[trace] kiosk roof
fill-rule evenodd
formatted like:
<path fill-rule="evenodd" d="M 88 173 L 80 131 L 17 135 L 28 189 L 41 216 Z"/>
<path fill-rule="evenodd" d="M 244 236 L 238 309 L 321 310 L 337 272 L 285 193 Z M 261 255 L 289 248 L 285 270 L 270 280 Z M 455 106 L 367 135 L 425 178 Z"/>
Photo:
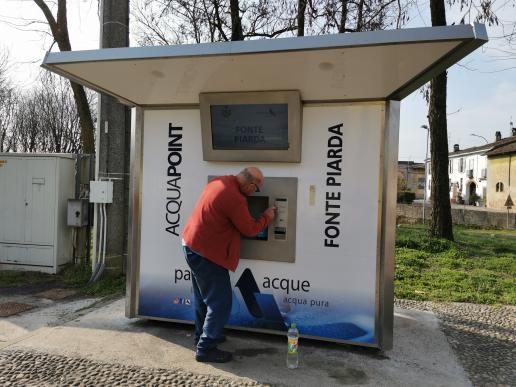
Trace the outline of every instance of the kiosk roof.
<path fill-rule="evenodd" d="M 47 69 L 93 89 L 113 96 L 129 106 L 141 106 L 198 104 L 200 92 L 260 91 L 265 90 L 299 90 L 304 102 L 379 100 L 401 100 L 436 75 L 456 63 L 488 40 L 484 24 L 450 26 L 392 30 L 290 38 L 166 46 L 123 48 L 47 53 L 42 66 Z"/>

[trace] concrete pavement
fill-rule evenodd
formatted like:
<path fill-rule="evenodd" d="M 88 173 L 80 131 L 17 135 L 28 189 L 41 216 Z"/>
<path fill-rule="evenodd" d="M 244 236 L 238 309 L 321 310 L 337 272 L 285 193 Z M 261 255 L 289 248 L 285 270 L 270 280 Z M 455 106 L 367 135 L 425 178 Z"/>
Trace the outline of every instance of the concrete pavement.
<path fill-rule="evenodd" d="M 84 305 L 74 307 L 68 318 L 61 318 L 61 322 L 48 322 L 40 327 L 28 323 L 36 318 L 38 311 L 34 310 L 17 317 L 0 318 L 0 350 L 6 353 L 43 353 L 69 358 L 86 359 L 106 366 L 143 367 L 147 369 L 178 370 L 196 380 L 204 376 L 219 377 L 236 385 L 257 382 L 263 384 L 286 386 L 328 386 L 351 385 L 380 386 L 471 386 L 470 382 L 451 349 L 433 313 L 401 309 L 396 308 L 394 331 L 394 349 L 383 353 L 373 350 L 316 341 L 300 339 L 300 367 L 296 370 L 288 370 L 285 365 L 286 341 L 284 337 L 236 331 L 228 331 L 228 341 L 220 347 L 235 353 L 235 361 L 225 364 L 208 364 L 198 363 L 194 360 L 193 327 L 187 325 L 135 319 L 127 319 L 124 315 L 124 299 L 119 299 L 99 307 L 87 308 L 97 300 L 80 300 Z"/>

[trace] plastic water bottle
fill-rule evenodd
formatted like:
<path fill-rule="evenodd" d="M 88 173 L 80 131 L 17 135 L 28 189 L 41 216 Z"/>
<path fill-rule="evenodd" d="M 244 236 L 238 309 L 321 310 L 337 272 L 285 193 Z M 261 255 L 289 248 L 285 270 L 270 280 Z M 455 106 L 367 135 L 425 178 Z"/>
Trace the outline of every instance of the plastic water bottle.
<path fill-rule="evenodd" d="M 287 334 L 288 339 L 287 362 L 287 367 L 290 369 L 294 369 L 298 368 L 298 344 L 299 332 L 296 327 L 296 323 L 292 322 Z"/>

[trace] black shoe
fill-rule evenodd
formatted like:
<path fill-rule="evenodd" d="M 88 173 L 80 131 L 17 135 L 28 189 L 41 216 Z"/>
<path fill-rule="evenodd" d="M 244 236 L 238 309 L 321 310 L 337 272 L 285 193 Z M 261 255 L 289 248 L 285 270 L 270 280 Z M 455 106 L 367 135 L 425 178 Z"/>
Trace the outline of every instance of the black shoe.
<path fill-rule="evenodd" d="M 225 363 L 231 361 L 233 357 L 231 353 L 226 351 L 220 350 L 218 348 L 214 348 L 209 350 L 204 354 L 196 354 L 195 358 L 197 362 L 204 362 L 221 363 Z"/>
<path fill-rule="evenodd" d="M 215 340 L 215 344 L 221 344 L 227 341 L 227 339 L 225 335 L 221 336 Z M 199 338 L 195 338 L 194 341 L 194 346 L 198 346 L 197 345 L 199 341 Z"/>

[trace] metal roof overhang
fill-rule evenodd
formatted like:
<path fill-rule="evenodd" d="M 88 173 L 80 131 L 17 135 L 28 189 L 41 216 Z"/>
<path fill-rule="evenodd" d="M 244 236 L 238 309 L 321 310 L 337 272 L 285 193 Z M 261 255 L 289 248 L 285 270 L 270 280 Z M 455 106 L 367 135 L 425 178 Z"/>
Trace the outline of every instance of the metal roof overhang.
<path fill-rule="evenodd" d="M 378 100 L 400 100 L 455 63 L 488 41 L 485 26 L 480 24 L 450 26 L 392 30 L 290 38 L 166 46 L 123 48 L 47 53 L 41 66 L 94 90 L 113 96 L 129 106 L 188 105 L 199 103 L 199 93 L 206 92 L 299 90 L 304 102 Z"/>

